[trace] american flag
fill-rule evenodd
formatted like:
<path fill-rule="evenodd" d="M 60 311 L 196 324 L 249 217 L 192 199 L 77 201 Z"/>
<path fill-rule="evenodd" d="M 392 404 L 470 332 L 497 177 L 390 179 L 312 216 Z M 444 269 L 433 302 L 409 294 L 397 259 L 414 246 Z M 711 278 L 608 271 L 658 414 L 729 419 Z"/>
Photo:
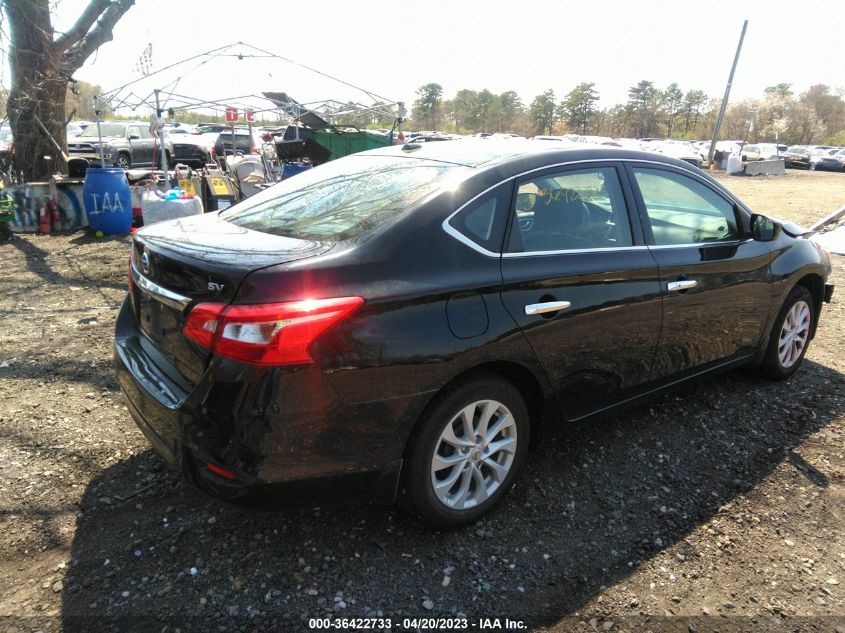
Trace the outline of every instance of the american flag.
<path fill-rule="evenodd" d="M 152 65 L 152 45 L 150 42 L 142 53 L 135 66 L 135 71 L 147 77 L 150 74 Z"/>

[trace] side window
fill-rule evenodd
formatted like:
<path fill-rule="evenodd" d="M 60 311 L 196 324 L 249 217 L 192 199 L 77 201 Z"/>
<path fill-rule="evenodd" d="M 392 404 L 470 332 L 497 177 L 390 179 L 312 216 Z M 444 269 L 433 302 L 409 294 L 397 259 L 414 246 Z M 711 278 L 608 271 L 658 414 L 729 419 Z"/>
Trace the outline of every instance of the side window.
<path fill-rule="evenodd" d="M 508 252 L 536 252 L 621 247 L 633 245 L 627 209 L 617 172 L 612 166 L 552 173 L 518 183 L 515 211 L 508 246 Z"/>
<path fill-rule="evenodd" d="M 133 136 L 133 135 L 139 137 L 139 138 L 143 138 L 140 128 L 136 126 L 129 126 L 127 132 L 127 138 L 129 138 Z"/>
<path fill-rule="evenodd" d="M 483 248 L 496 253 L 500 252 L 509 208 L 511 188 L 509 184 L 499 187 L 488 195 L 483 196 L 466 207 L 459 213 L 450 219 L 449 224 L 456 230 Z"/>
<path fill-rule="evenodd" d="M 670 245 L 693 244 L 735 240 L 740 236 L 733 204 L 729 202 L 704 185 L 684 175 L 668 171 L 640 168 L 634 168 L 633 172 L 643 198 L 654 238 L 654 245 Z"/>

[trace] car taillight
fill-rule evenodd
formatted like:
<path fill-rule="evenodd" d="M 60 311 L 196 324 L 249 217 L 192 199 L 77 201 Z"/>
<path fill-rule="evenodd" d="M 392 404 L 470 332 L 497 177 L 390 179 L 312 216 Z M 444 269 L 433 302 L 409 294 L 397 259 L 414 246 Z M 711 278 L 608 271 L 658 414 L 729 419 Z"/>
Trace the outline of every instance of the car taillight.
<path fill-rule="evenodd" d="M 260 154 L 260 151 L 256 148 L 254 146 L 251 150 L 251 153 L 256 155 Z"/>
<path fill-rule="evenodd" d="M 213 303 L 200 303 L 189 314 L 182 332 L 187 338 L 208 349 L 217 355 L 257 365 L 268 366 L 310 364 L 314 362 L 310 354 L 310 348 L 320 335 L 360 308 L 365 301 L 360 296 L 266 304 L 232 305 Z"/>

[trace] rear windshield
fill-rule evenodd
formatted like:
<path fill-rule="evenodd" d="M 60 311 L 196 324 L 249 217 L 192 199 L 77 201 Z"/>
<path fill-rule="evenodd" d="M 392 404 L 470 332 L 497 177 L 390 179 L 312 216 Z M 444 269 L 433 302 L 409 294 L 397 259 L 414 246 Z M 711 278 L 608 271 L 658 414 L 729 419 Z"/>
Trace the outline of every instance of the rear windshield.
<path fill-rule="evenodd" d="M 222 213 L 222 218 L 238 226 L 261 232 L 307 239 L 342 241 L 355 238 L 388 222 L 429 194 L 445 187 L 470 169 L 453 164 L 400 157 L 370 156 L 350 156 L 320 166 L 289 178 Z"/>

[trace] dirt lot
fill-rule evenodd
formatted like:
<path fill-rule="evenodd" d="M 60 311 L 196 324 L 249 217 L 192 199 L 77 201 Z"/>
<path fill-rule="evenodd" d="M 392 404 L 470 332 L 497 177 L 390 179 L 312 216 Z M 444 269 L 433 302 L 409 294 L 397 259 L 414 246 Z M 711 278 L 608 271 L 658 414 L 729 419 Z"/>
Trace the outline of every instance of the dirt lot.
<path fill-rule="evenodd" d="M 128 238 L 96 239 L 81 233 L 65 236 L 19 236 L 0 247 L 0 631 L 296 631 L 308 628 L 308 617 L 391 617 L 395 632 L 414 629 L 403 617 L 468 617 L 468 630 L 481 630 L 482 618 L 510 618 L 535 631 L 794 631 L 845 632 L 845 259 L 835 256 L 834 280 L 839 291 L 825 311 L 803 370 L 785 383 L 769 383 L 741 370 L 725 374 L 573 433 L 537 452 L 524 477 L 496 514 L 470 529 L 454 533 L 430 533 L 398 509 L 362 503 L 344 505 L 294 494 L 282 510 L 245 510 L 205 498 L 164 468 L 130 419 L 111 373 L 111 343 L 114 319 L 124 295 Z M 786 177 L 724 178 L 728 185 L 759 211 L 809 224 L 845 202 L 845 174 L 790 172 Z"/>

